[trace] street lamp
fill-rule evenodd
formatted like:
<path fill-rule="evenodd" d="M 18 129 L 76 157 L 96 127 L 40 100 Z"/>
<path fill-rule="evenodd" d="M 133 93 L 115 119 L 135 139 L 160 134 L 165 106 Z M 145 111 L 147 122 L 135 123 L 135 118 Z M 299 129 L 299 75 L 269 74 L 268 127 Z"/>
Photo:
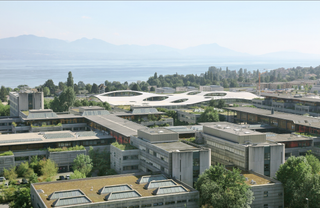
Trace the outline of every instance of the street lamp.
<path fill-rule="evenodd" d="M 309 208 L 309 203 L 308 198 L 306 198 L 307 202 L 307 208 Z"/>

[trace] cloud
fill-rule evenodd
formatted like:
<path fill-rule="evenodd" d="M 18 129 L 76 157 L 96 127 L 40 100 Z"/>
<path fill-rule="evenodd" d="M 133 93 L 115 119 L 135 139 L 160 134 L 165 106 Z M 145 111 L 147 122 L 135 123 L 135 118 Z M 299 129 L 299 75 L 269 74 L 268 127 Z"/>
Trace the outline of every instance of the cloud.
<path fill-rule="evenodd" d="M 118 33 L 114 33 L 115 36 L 119 36 L 121 34 Z"/>
<path fill-rule="evenodd" d="M 82 16 L 83 19 L 91 19 L 91 17 L 87 16 Z"/>

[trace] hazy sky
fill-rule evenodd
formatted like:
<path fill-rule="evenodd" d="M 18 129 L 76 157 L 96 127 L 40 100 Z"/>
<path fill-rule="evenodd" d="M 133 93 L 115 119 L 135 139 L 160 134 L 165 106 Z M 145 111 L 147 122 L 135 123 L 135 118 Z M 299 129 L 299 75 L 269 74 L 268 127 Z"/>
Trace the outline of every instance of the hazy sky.
<path fill-rule="evenodd" d="M 28 34 L 71 41 L 85 37 L 101 39 L 114 44 L 130 44 L 145 45 L 156 44 L 170 46 L 176 48 L 185 48 L 202 44 L 216 43 L 222 46 L 238 51 L 253 54 L 260 54 L 286 50 L 320 54 L 320 18 L 319 14 L 320 2 L 268 2 L 264 1 L 254 2 L 218 2 L 214 1 L 194 2 L 173 2 L 169 1 L 159 2 L 152 2 L 148 1 L 138 2 L 123 1 L 117 2 L 105 1 L 91 2 L 87 1 L 55 2 L 46 1 L 40 2 L 17 2 L 0 2 L 0 38 L 10 37 Z"/>

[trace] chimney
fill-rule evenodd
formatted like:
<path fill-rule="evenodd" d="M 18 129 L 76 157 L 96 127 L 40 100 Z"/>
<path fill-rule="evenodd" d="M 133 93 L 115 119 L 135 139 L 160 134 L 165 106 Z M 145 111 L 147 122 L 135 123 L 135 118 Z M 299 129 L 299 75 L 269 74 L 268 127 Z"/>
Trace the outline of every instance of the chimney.
<path fill-rule="evenodd" d="M 274 114 L 274 108 L 271 108 L 271 114 Z"/>

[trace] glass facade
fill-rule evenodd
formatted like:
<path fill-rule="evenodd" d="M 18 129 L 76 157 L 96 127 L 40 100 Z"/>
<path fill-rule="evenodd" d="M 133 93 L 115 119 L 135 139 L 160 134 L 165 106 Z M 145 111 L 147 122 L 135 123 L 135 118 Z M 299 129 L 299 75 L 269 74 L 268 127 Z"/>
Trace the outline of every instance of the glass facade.
<path fill-rule="evenodd" d="M 264 150 L 264 175 L 271 177 L 270 176 L 270 147 L 265 147 Z"/>
<path fill-rule="evenodd" d="M 194 184 L 197 180 L 199 176 L 200 172 L 200 152 L 193 152 L 193 182 Z"/>
<path fill-rule="evenodd" d="M 28 107 L 29 111 L 31 109 L 33 109 L 33 94 L 31 93 L 29 94 L 28 95 Z"/>

